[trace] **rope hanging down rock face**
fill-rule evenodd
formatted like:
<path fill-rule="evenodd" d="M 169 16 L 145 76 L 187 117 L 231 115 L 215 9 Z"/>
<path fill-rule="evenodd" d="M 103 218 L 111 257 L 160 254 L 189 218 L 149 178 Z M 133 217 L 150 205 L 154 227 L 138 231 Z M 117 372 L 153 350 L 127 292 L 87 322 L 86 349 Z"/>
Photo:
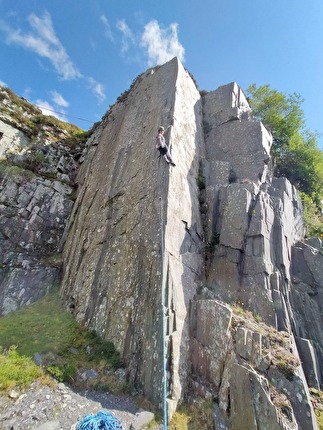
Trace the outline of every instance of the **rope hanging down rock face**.
<path fill-rule="evenodd" d="M 78 422 L 76 426 L 76 430 L 123 430 L 122 424 L 120 420 L 112 415 L 110 412 L 101 410 L 95 415 L 90 414 L 83 417 L 82 421 Z"/>

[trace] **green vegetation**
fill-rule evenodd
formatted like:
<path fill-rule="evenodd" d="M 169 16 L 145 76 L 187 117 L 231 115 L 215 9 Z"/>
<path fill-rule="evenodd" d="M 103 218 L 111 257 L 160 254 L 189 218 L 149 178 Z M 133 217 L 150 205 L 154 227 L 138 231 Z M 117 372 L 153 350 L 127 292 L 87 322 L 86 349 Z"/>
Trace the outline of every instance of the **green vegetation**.
<path fill-rule="evenodd" d="M 0 352 L 0 392 L 9 390 L 17 386 L 21 387 L 25 387 L 31 384 L 35 380 L 43 376 L 43 372 L 41 368 L 34 363 L 30 357 L 22 356 L 19 355 L 15 347 L 11 347 L 8 351 Z"/>
<path fill-rule="evenodd" d="M 270 352 L 271 360 L 271 364 L 278 369 L 289 380 L 293 379 L 296 370 L 300 364 L 299 359 L 291 352 L 291 344 L 289 332 L 278 331 L 262 322 L 261 316 L 249 310 L 243 309 L 243 303 L 235 303 L 229 306 L 231 306 L 233 313 L 232 326 L 233 332 L 233 337 L 235 337 L 235 329 L 239 326 L 244 326 L 248 328 L 252 331 L 261 333 L 263 337 L 267 338 L 269 341 L 270 347 L 267 352 Z M 264 347 L 263 353 L 265 356 L 266 350 Z"/>
<path fill-rule="evenodd" d="M 199 91 L 200 95 L 202 98 L 209 93 L 208 92 L 208 91 L 204 89 L 203 89 Z"/>
<path fill-rule="evenodd" d="M 241 302 L 236 302 L 238 303 L 233 303 L 230 305 L 234 313 L 241 316 L 242 317 L 247 319 L 256 321 L 258 323 L 262 322 L 262 319 L 260 315 L 249 310 L 245 310 L 242 306 L 244 305 L 239 303 Z"/>
<path fill-rule="evenodd" d="M 17 108 L 20 108 L 21 112 L 25 112 L 29 115 L 36 115 L 40 113 L 40 110 L 27 101 L 27 100 L 16 95 L 10 88 L 6 87 L 0 87 L 3 93 L 1 94 L 0 95 L 0 101 L 3 101 L 5 98 L 9 98 Z M 1 105 L 1 111 L 2 111 L 6 108 L 5 105 Z"/>
<path fill-rule="evenodd" d="M 197 81 L 196 80 L 194 76 L 190 71 L 185 68 L 185 70 L 189 75 L 193 82 L 197 90 L 199 90 L 198 87 Z"/>
<path fill-rule="evenodd" d="M 172 418 L 172 420 L 169 426 L 170 430 L 186 430 L 188 429 L 189 417 L 188 413 L 182 410 L 179 410 L 175 412 Z"/>
<path fill-rule="evenodd" d="M 101 376 L 89 383 L 96 389 L 104 388 L 114 392 L 119 392 L 130 388 L 125 385 L 121 385 L 114 373 L 106 370 L 113 370 L 121 366 L 120 354 L 116 350 L 112 342 L 104 341 L 93 332 L 87 331 L 79 327 L 70 313 L 62 310 L 59 297 L 56 291 L 39 301 L 18 311 L 0 318 L 0 344 L 3 349 L 10 351 L 10 359 L 15 353 L 31 359 L 37 351 L 41 356 L 43 361 L 43 368 L 51 375 L 59 381 L 64 381 L 76 384 L 80 383 L 75 377 L 77 372 L 82 372 L 88 369 L 93 369 Z M 7 379 L 7 383 L 2 381 L 3 386 L 11 384 L 10 374 L 4 369 L 3 380 Z"/>
<path fill-rule="evenodd" d="M 311 401 L 314 408 L 314 411 L 317 418 L 317 422 L 318 424 L 319 430 L 323 430 L 323 392 L 315 388 L 310 388 L 309 391 L 310 391 Z"/>
<path fill-rule="evenodd" d="M 304 114 L 301 108 L 302 98 L 296 93 L 287 96 L 282 93 L 272 89 L 267 85 L 258 87 L 254 84 L 248 88 L 248 98 L 254 117 L 262 121 L 273 136 L 273 145 L 272 152 L 274 164 L 274 174 L 279 177 L 284 175 L 302 193 L 302 197 L 309 236 L 323 236 L 322 202 L 323 198 L 323 152 L 318 147 L 316 134 L 305 130 Z M 310 221 L 309 211 L 315 220 L 314 226 Z"/>
<path fill-rule="evenodd" d="M 135 78 L 130 86 L 130 88 L 121 93 L 117 98 L 116 102 L 112 105 L 111 104 L 107 112 L 103 115 L 102 120 L 103 121 L 110 119 L 111 121 L 114 118 L 112 113 L 115 106 L 119 103 L 119 104 L 124 103 L 127 101 L 128 96 L 135 85 L 141 81 L 143 76 L 143 72 Z M 98 122 L 94 123 L 89 133 L 93 133 L 97 127 L 101 124 L 101 122 Z"/>
<path fill-rule="evenodd" d="M 200 161 L 199 167 L 197 179 L 197 183 L 199 190 L 202 190 L 206 188 L 205 176 L 204 176 L 202 163 Z"/>
<path fill-rule="evenodd" d="M 31 137 L 37 135 L 43 126 L 48 126 L 64 131 L 69 135 L 69 139 L 73 138 L 71 144 L 75 145 L 76 142 L 82 142 L 86 140 L 90 132 L 83 130 L 77 126 L 64 121 L 62 121 L 53 116 L 43 115 L 40 110 L 25 99 L 18 96 L 10 89 L 6 87 L 1 87 L 0 102 L 6 98 L 8 98 L 11 102 L 11 106 L 3 103 L 0 104 L 0 112 L 8 116 L 10 119 L 18 129 L 23 129 L 25 133 L 29 134 Z"/>
<path fill-rule="evenodd" d="M 287 395 L 284 393 L 280 391 L 270 383 L 269 384 L 269 391 L 271 400 L 276 407 L 277 408 L 287 417 L 290 417 L 292 413 L 292 407 L 289 399 Z"/>
<path fill-rule="evenodd" d="M 58 128 L 66 131 L 69 135 L 76 136 L 80 136 L 82 137 L 85 132 L 80 128 L 75 125 L 69 123 L 64 121 L 62 121 L 53 116 L 45 115 L 39 114 L 41 115 L 37 115 L 32 118 L 32 123 L 35 125 L 41 125 L 54 126 Z"/>
<path fill-rule="evenodd" d="M 206 245 L 206 250 L 207 254 L 213 254 L 213 253 L 215 250 L 216 245 L 219 245 L 220 243 L 220 234 L 218 233 L 213 233 L 213 234 L 210 240 Z"/>
<path fill-rule="evenodd" d="M 191 405 L 185 404 L 181 405 L 174 415 L 169 426 L 169 430 L 208 430 L 213 428 L 213 404 L 211 400 L 203 400 L 189 404 Z"/>
<path fill-rule="evenodd" d="M 63 262 L 63 258 L 62 254 L 57 253 L 53 253 L 53 254 L 48 255 L 41 258 L 40 261 L 42 265 L 48 266 L 60 268 L 62 266 Z"/>
<path fill-rule="evenodd" d="M 213 424 L 213 401 L 200 398 L 195 400 L 191 403 L 185 403 L 181 404 L 173 416 L 171 421 L 168 425 L 168 430 L 208 430 L 214 427 Z M 147 399 L 140 395 L 134 399 L 134 400 L 138 408 L 151 411 L 155 413 L 155 419 L 148 424 L 147 428 L 150 429 L 154 428 L 163 421 L 162 413 L 160 411 L 156 411 L 154 407 Z"/>
<path fill-rule="evenodd" d="M 287 96 L 282 93 L 272 89 L 267 85 L 258 87 L 254 84 L 247 88 L 248 100 L 253 112 L 253 116 L 263 122 L 273 135 L 274 144 L 272 149 L 274 157 L 278 157 L 279 155 L 283 155 L 284 151 L 288 151 L 289 141 L 292 136 L 300 132 L 304 126 L 304 116 L 300 106 L 303 101 L 299 95 L 295 93 Z"/>
<path fill-rule="evenodd" d="M 52 293 L 33 305 L 27 306 L 16 312 L 11 313 L 6 316 L 0 318 L 0 345 L 6 349 L 13 345 L 17 345 L 17 350 L 20 354 L 32 357 L 36 351 L 41 354 L 48 352 L 59 353 L 65 350 L 73 344 L 73 340 L 77 337 L 78 331 L 78 327 L 73 318 L 68 312 L 62 311 L 57 293 Z"/>
<path fill-rule="evenodd" d="M 7 175 L 15 178 L 19 177 L 23 180 L 32 180 L 35 176 L 35 175 L 31 170 L 16 166 L 11 164 L 9 160 L 3 159 L 4 160 L 0 160 L 0 178 L 2 178 Z"/>
<path fill-rule="evenodd" d="M 304 214 L 304 218 L 306 226 L 310 236 L 323 238 L 323 218 L 322 214 L 318 209 L 312 198 L 304 192 L 300 192 L 300 196 L 302 201 Z"/>
<path fill-rule="evenodd" d="M 7 168 L 5 173 L 14 176 L 22 175 L 22 179 L 32 179 L 26 176 L 26 172 L 34 173 L 50 179 L 55 179 L 57 175 L 55 167 L 51 166 L 52 161 L 48 155 L 48 140 L 52 143 L 59 142 L 63 143 L 65 147 L 69 147 L 70 153 L 74 152 L 79 153 L 80 147 L 88 138 L 92 131 L 85 131 L 75 125 L 60 120 L 53 116 L 43 115 L 39 109 L 31 104 L 26 99 L 18 97 L 12 90 L 0 86 L 0 102 L 5 99 L 7 103 L 0 103 L 0 111 L 3 115 L 3 120 L 24 133 L 29 139 L 29 143 L 25 150 L 23 157 L 17 158 L 14 150 L 9 150 L 6 154 L 7 164 L 0 166 L 0 174 L 3 172 L 4 168 L 11 164 L 11 171 Z M 13 165 L 19 165 L 21 169 L 15 171 Z M 44 144 L 44 138 L 46 143 Z"/>
<path fill-rule="evenodd" d="M 276 366 L 287 379 L 292 380 L 295 374 L 296 369 L 300 364 L 298 358 L 291 353 L 285 348 L 277 347 L 273 349 L 272 359 L 271 361 L 274 366 Z"/>

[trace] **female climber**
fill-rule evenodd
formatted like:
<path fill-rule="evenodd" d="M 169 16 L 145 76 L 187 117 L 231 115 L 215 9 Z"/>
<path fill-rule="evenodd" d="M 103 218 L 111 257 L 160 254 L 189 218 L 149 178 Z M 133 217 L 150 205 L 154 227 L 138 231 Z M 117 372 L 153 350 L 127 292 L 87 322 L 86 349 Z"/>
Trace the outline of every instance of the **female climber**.
<path fill-rule="evenodd" d="M 163 126 L 160 126 L 158 129 L 157 141 L 156 145 L 156 149 L 158 149 L 160 153 L 166 161 L 166 162 L 172 164 L 170 165 L 175 166 L 175 164 L 172 159 L 171 156 L 170 152 L 165 140 L 164 135 L 165 130 Z"/>

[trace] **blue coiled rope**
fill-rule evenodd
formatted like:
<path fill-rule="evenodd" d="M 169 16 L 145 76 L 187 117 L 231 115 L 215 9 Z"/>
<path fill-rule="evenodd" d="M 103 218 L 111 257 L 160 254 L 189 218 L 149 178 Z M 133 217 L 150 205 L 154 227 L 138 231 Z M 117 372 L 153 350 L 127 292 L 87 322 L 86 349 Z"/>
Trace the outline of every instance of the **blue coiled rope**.
<path fill-rule="evenodd" d="M 76 430 L 123 430 L 122 424 L 120 420 L 111 414 L 110 412 L 101 410 L 95 415 L 89 414 L 84 417 L 80 423 L 79 421 L 76 427 Z"/>

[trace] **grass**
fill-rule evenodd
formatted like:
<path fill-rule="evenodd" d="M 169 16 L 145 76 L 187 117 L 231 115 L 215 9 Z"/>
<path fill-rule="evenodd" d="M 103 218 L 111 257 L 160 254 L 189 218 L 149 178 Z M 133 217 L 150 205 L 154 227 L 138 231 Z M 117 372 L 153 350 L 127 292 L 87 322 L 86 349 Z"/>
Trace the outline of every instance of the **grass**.
<path fill-rule="evenodd" d="M 262 322 L 262 318 L 259 314 L 247 309 L 244 309 L 240 303 L 238 301 L 237 303 L 235 302 L 230 305 L 232 309 L 232 310 L 235 314 L 239 315 L 244 318 L 248 319 L 252 321 L 253 320 L 258 323 L 260 323 Z"/>
<path fill-rule="evenodd" d="M 213 415 L 213 404 L 212 400 L 206 400 L 201 398 L 195 400 L 191 403 L 185 403 L 181 404 L 173 415 L 171 421 L 168 425 L 168 430 L 209 430 L 214 428 Z M 147 429 L 152 429 L 163 422 L 163 419 L 161 411 L 156 411 L 155 407 L 144 397 L 142 395 L 138 395 L 134 400 L 138 408 L 140 409 L 152 411 L 155 415 L 155 419 L 148 424 Z"/>
<path fill-rule="evenodd" d="M 230 305 L 233 312 L 232 328 L 234 329 L 239 325 L 246 325 L 250 330 L 259 332 L 263 336 L 268 338 L 270 345 L 271 365 L 276 366 L 287 379 L 292 380 L 295 374 L 296 370 L 300 364 L 299 360 L 291 351 L 291 340 L 289 334 L 283 331 L 278 331 L 272 327 L 268 326 L 262 322 L 261 316 L 252 312 L 252 311 L 243 309 L 242 304 L 238 302 Z M 266 354 L 266 349 L 264 348 L 262 353 Z"/>
<path fill-rule="evenodd" d="M 40 110 L 25 99 L 18 96 L 9 88 L 5 87 L 1 87 L 1 90 L 6 93 L 12 104 L 9 110 L 5 104 L 1 104 L 0 111 L 6 113 L 16 121 L 18 125 L 23 124 L 32 129 L 36 134 L 41 125 L 53 126 L 65 130 L 69 135 L 81 137 L 85 131 L 73 124 L 60 120 L 53 116 L 43 115 Z M 24 112 L 28 114 L 28 116 L 24 116 Z"/>
<path fill-rule="evenodd" d="M 211 400 L 202 400 L 198 401 L 193 402 L 195 403 L 181 405 L 178 410 L 174 413 L 173 417 L 169 425 L 169 430 L 208 430 L 214 428 L 213 417 L 213 404 Z"/>
<path fill-rule="evenodd" d="M 188 429 L 189 421 L 190 418 L 187 412 L 179 410 L 175 412 L 172 418 L 171 422 L 169 426 L 170 430 L 184 430 Z"/>
<path fill-rule="evenodd" d="M 59 353 L 70 346 L 77 335 L 78 327 L 71 314 L 62 310 L 58 295 L 56 292 L 45 297 L 38 302 L 6 316 L 0 318 L 0 345 L 6 349 L 13 345 L 17 346 L 17 350 L 20 354 L 32 357 L 36 351 L 41 354 L 51 351 L 55 353 Z"/>
<path fill-rule="evenodd" d="M 62 309 L 57 290 L 36 303 L 0 318 L 0 345 L 2 349 L 9 351 L 14 350 L 16 354 L 32 359 L 35 353 L 39 353 L 43 361 L 43 369 L 60 382 L 68 382 L 77 386 L 83 382 L 76 376 L 88 369 L 94 369 L 100 377 L 87 382 L 92 388 L 105 389 L 115 393 L 127 391 L 130 387 L 125 384 L 121 384 L 113 371 L 121 366 L 120 354 L 116 350 L 112 342 L 102 340 L 93 332 L 82 329 L 76 322 L 70 313 Z M 7 371 L 8 381 L 11 381 L 9 371 Z"/>

